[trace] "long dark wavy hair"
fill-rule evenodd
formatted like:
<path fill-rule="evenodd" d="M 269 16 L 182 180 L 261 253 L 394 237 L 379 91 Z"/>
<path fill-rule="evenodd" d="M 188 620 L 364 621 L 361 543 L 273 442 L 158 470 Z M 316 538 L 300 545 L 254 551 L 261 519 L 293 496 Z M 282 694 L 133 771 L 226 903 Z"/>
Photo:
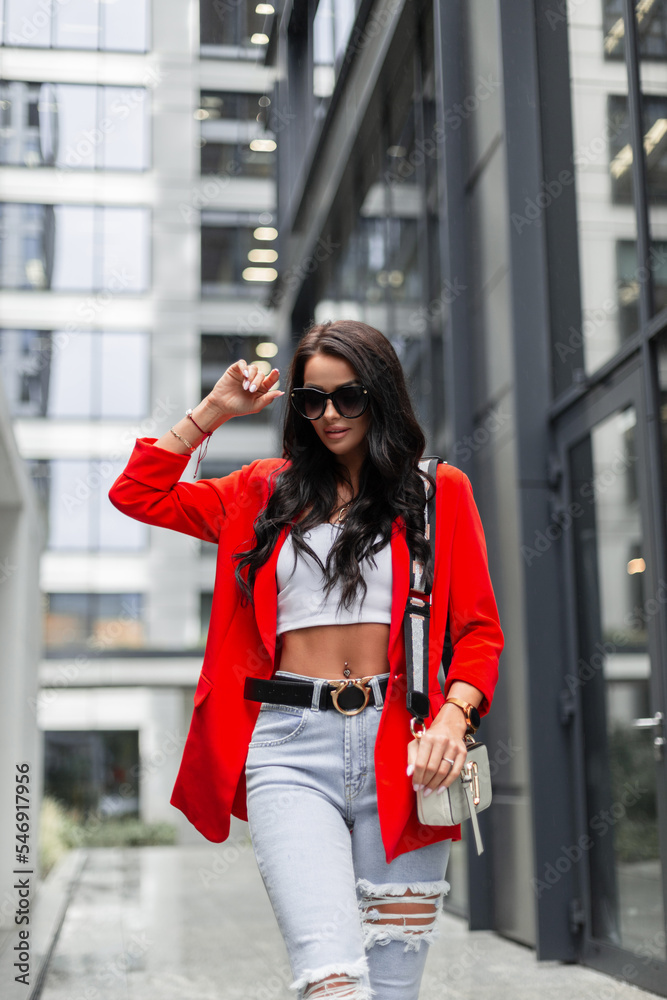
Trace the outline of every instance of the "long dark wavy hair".
<path fill-rule="evenodd" d="M 424 564 L 427 579 L 432 582 L 430 548 L 424 537 L 425 479 L 417 467 L 425 447 L 425 438 L 415 416 L 407 390 L 401 364 L 389 340 L 377 330 L 361 322 L 346 320 L 316 324 L 306 331 L 298 345 L 288 372 L 283 430 L 283 456 L 291 462 L 275 476 L 274 487 L 266 506 L 254 521 L 255 545 L 249 550 L 235 554 L 235 576 L 242 593 L 242 604 L 251 601 L 256 572 L 268 560 L 283 527 L 290 524 L 295 556 L 305 552 L 318 563 L 324 575 L 326 596 L 339 581 L 342 591 L 338 606 L 352 607 L 360 587 L 362 603 L 368 590 L 359 564 L 367 558 L 375 565 L 374 555 L 390 542 L 393 520 L 400 515 L 404 520 L 410 548 Z M 305 363 L 317 353 L 347 360 L 369 393 L 371 417 L 366 437 L 367 451 L 360 473 L 359 492 L 347 514 L 324 566 L 304 539 L 304 533 L 329 519 L 337 503 L 337 483 L 349 482 L 347 471 L 319 439 L 310 421 L 299 415 L 289 401 L 291 389 L 303 386 Z M 432 477 L 426 476 L 432 490 L 436 487 Z M 297 518 L 307 509 L 307 515 L 298 523 Z"/>

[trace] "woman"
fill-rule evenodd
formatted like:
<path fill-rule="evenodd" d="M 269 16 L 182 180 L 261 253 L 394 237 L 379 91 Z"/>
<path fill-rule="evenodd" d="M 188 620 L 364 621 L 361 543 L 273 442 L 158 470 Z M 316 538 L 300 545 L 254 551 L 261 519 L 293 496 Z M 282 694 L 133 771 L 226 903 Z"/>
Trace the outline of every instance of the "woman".
<path fill-rule="evenodd" d="M 451 840 L 460 840 L 460 828 L 424 826 L 417 820 L 415 787 L 433 795 L 456 780 L 466 759 L 465 734 L 491 706 L 503 638 L 488 569 L 484 535 L 467 476 L 445 463 L 438 466 L 435 566 L 423 534 L 425 483 L 417 465 L 426 444 L 408 397 L 401 366 L 388 339 L 364 323 L 342 321 L 315 325 L 302 337 L 288 373 L 282 459 L 259 460 L 222 479 L 178 482 L 188 459 L 208 434 L 234 416 L 259 412 L 284 393 L 276 389 L 278 369 L 265 374 L 242 359 L 230 366 L 208 396 L 158 440 L 140 438 L 126 469 L 109 492 L 113 504 L 133 517 L 218 542 L 218 561 L 209 636 L 191 726 L 172 800 L 208 839 L 218 842 L 229 836 L 230 813 L 248 821 L 256 858 L 287 948 L 300 999 L 416 1000 L 443 895 Z M 429 649 L 430 712 L 421 740 L 410 735 L 402 625 L 409 585 L 409 546 L 424 563 L 433 583 Z M 437 679 L 449 613 L 453 655 L 443 694 Z"/>

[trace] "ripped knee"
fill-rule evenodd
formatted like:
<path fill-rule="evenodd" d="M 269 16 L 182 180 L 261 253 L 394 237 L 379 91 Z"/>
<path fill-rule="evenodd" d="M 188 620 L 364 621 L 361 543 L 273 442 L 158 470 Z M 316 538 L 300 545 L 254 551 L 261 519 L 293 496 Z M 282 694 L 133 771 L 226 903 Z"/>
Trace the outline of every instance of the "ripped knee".
<path fill-rule="evenodd" d="M 368 965 L 366 956 L 362 955 L 359 959 L 352 962 L 335 963 L 322 967 L 304 970 L 301 976 L 290 986 L 291 990 L 299 991 L 303 989 L 302 1000 L 372 1000 L 373 992 L 368 982 Z"/>
<path fill-rule="evenodd" d="M 364 1000 L 368 994 L 361 986 L 357 978 L 343 974 L 341 975 L 333 975 L 317 982 L 309 984 L 303 995 L 303 1000 Z"/>
<path fill-rule="evenodd" d="M 359 903 L 361 910 L 365 949 L 369 949 L 375 944 L 385 945 L 394 940 L 406 941 L 404 951 L 419 950 L 422 942 L 430 945 L 440 932 L 435 918 L 442 909 L 442 902 L 450 887 L 445 880 L 409 884 L 391 883 L 377 885 L 360 878 L 356 883 L 361 895 Z"/>

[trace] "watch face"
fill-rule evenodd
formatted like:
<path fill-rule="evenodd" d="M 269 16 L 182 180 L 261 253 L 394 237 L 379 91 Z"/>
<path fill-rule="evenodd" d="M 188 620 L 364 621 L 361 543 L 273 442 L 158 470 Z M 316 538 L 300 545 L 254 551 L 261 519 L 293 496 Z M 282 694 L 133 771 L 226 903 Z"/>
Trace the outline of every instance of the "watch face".
<path fill-rule="evenodd" d="M 476 730 L 480 727 L 481 719 L 477 708 L 471 705 L 469 712 L 469 717 L 470 723 Z"/>

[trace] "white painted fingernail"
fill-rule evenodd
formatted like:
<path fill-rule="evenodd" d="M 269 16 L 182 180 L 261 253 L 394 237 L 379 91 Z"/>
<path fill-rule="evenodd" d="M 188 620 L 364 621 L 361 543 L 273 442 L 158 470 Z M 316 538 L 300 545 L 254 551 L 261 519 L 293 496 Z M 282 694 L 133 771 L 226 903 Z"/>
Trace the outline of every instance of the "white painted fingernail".
<path fill-rule="evenodd" d="M 413 784 L 413 787 L 414 791 L 418 791 L 422 789 L 424 786 L 421 784 Z"/>
<path fill-rule="evenodd" d="M 243 389 L 246 390 L 247 390 L 249 385 L 249 381 L 247 378 L 243 383 Z"/>
<path fill-rule="evenodd" d="M 440 785 L 437 790 L 436 789 L 437 794 L 441 794 L 445 792 L 446 789 L 444 785 Z"/>
<path fill-rule="evenodd" d="M 415 766 L 414 764 L 409 764 L 407 768 L 406 773 L 408 777 L 412 776 Z"/>
<path fill-rule="evenodd" d="M 430 788 L 426 788 L 423 793 L 424 797 L 426 797 L 432 793 L 430 792 L 434 791 Z"/>
<path fill-rule="evenodd" d="M 254 384 L 250 386 L 250 390 L 249 390 L 251 393 L 256 391 L 257 389 L 257 385 Z"/>
<path fill-rule="evenodd" d="M 243 374 L 247 379 L 248 377 L 248 370 L 243 370 Z"/>

